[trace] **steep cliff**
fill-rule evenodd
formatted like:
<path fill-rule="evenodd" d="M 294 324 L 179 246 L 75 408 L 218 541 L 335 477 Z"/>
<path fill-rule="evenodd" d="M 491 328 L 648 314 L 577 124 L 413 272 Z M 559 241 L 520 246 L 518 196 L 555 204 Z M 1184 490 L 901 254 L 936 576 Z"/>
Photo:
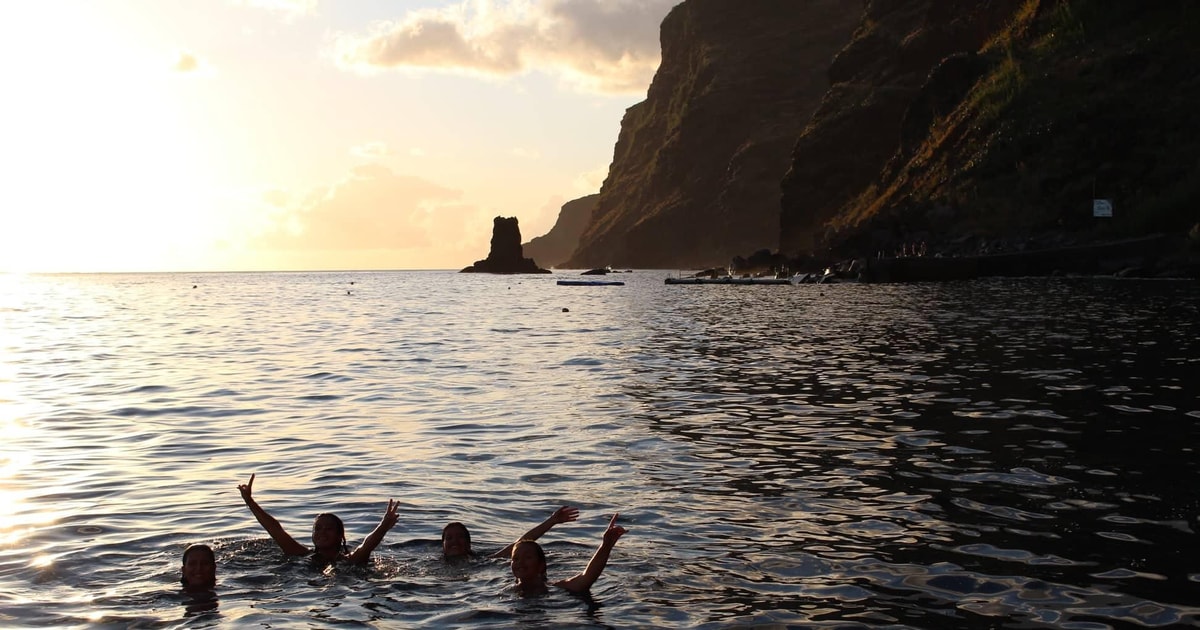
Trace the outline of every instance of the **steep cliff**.
<path fill-rule="evenodd" d="M 1195 67 L 1200 59 L 1200 5 L 1184 0 L 1141 3 L 1088 0 L 1035 0 L 978 2 L 874 0 L 851 44 L 839 54 L 831 70 L 833 87 L 794 149 L 792 166 L 782 185 L 781 246 L 786 252 L 814 252 L 836 257 L 889 253 L 920 242 L 929 253 L 972 254 L 1109 240 L 1157 232 L 1184 233 L 1200 219 L 1200 163 L 1195 138 L 1200 137 L 1200 120 L 1192 113 L 1200 93 Z M 1092 217 L 1093 197 L 1111 198 L 1116 206 L 1112 219 Z"/>
<path fill-rule="evenodd" d="M 544 235 L 534 238 L 523 246 L 524 254 L 544 267 L 561 267 L 578 246 L 580 237 L 590 220 L 599 198 L 598 193 L 570 201 L 563 205 L 554 226 Z"/>
<path fill-rule="evenodd" d="M 688 0 L 672 10 L 661 26 L 663 60 L 645 101 L 626 111 L 610 169 L 591 220 L 567 266 L 711 267 L 766 248 L 813 262 L 916 251 L 932 254 L 990 254 L 1127 239 L 1153 233 L 1191 234 L 1193 249 L 1200 247 L 1200 119 L 1192 113 L 1200 97 L 1200 4 L 1190 0 L 1127 1 L 1075 0 L 870 0 L 864 3 L 835 0 Z M 1113 200 L 1114 217 L 1093 218 L 1093 198 Z"/>
<path fill-rule="evenodd" d="M 779 246 L 780 179 L 788 168 L 792 146 L 828 88 L 827 69 L 836 52 L 844 47 L 862 14 L 863 3 L 842 0 L 689 0 L 673 8 L 661 25 L 662 62 L 644 101 L 628 109 L 623 119 L 610 170 L 591 221 L 580 239 L 580 246 L 564 266 L 580 268 L 614 265 L 649 268 L 724 265 L 735 255 Z"/>
<path fill-rule="evenodd" d="M 916 102 L 929 75 L 942 60 L 957 53 L 974 53 L 1010 22 L 1025 0 L 989 0 L 967 3 L 946 0 L 871 0 L 851 43 L 837 55 L 829 71 L 832 86 L 793 149 L 792 165 L 783 180 L 780 229 L 781 249 L 786 252 L 811 251 L 826 237 L 826 226 L 854 198 L 879 178 L 882 169 L 899 149 L 906 112 Z"/>

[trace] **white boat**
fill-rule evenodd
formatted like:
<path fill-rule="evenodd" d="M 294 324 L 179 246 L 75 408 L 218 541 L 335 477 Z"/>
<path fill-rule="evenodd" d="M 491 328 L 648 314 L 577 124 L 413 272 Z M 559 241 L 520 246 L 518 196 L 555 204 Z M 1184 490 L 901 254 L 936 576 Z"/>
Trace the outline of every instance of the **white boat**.
<path fill-rule="evenodd" d="M 556 285 L 563 286 L 622 286 L 626 283 L 622 281 L 598 280 L 558 280 Z"/>

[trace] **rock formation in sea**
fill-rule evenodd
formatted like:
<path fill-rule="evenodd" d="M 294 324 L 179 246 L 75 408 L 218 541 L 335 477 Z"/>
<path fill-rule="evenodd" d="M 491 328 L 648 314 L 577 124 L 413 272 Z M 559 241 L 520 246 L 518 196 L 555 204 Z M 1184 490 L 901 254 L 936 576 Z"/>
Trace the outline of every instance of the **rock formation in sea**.
<path fill-rule="evenodd" d="M 610 265 L 625 267 L 666 267 L 724 265 L 734 255 L 778 247 L 779 181 L 788 167 L 790 150 L 828 87 L 827 69 L 836 52 L 844 46 L 861 16 L 862 4 L 843 0 L 688 0 L 673 8 L 661 25 L 662 60 L 644 101 L 626 110 L 609 173 L 601 190 L 598 205 L 574 255 L 565 264 L 573 269 Z"/>
<path fill-rule="evenodd" d="M 575 250 L 580 238 L 590 219 L 599 198 L 597 193 L 567 202 L 562 206 L 555 224 L 545 235 L 536 237 L 523 245 L 525 254 L 550 268 L 561 267 Z"/>
<path fill-rule="evenodd" d="M 493 222 L 493 232 L 488 257 L 462 269 L 460 273 L 488 273 L 505 274 L 550 273 L 547 269 L 540 268 L 533 259 L 524 257 L 518 221 L 517 217 L 504 217 L 496 216 Z"/>

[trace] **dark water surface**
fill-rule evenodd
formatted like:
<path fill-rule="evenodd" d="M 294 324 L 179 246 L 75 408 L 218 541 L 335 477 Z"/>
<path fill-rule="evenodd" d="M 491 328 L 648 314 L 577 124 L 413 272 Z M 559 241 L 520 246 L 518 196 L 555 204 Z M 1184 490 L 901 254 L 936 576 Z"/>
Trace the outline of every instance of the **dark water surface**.
<path fill-rule="evenodd" d="M 1200 292 L 1196 283 L 1065 279 L 1029 279 L 912 286 L 664 286 L 665 272 L 622 273 L 623 287 L 557 287 L 554 276 L 482 276 L 437 272 L 0 276 L 0 626 L 279 627 L 781 627 L 1140 628 L 1200 624 L 1200 470 L 1195 451 L 1200 442 Z M 503 560 L 448 567 L 439 560 L 438 532 L 451 519 L 469 524 L 478 551 L 497 549 L 564 504 L 579 506 L 581 517 L 544 535 L 553 580 L 583 569 L 614 510 L 629 529 L 589 597 L 516 598 Z M 323 573 L 281 555 L 242 503 L 235 487 L 253 472 L 258 500 L 302 543 L 318 511 L 341 514 L 353 546 L 375 526 L 389 497 L 402 501 L 401 518 L 367 568 L 342 567 Z M 192 541 L 216 546 L 220 581 L 213 596 L 178 591 L 179 554 Z"/>

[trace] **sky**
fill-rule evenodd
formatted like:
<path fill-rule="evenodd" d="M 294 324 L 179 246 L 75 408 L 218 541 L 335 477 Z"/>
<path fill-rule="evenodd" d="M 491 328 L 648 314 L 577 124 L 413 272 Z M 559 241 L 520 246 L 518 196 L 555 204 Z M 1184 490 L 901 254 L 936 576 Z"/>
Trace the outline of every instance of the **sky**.
<path fill-rule="evenodd" d="M 0 4 L 0 272 L 240 271 L 244 270 L 459 269 L 487 256 L 494 216 L 516 216 L 525 241 L 550 230 L 563 203 L 598 191 L 611 161 L 624 109 L 643 100 L 660 59 L 658 25 L 677 0 L 41 0 Z"/>

